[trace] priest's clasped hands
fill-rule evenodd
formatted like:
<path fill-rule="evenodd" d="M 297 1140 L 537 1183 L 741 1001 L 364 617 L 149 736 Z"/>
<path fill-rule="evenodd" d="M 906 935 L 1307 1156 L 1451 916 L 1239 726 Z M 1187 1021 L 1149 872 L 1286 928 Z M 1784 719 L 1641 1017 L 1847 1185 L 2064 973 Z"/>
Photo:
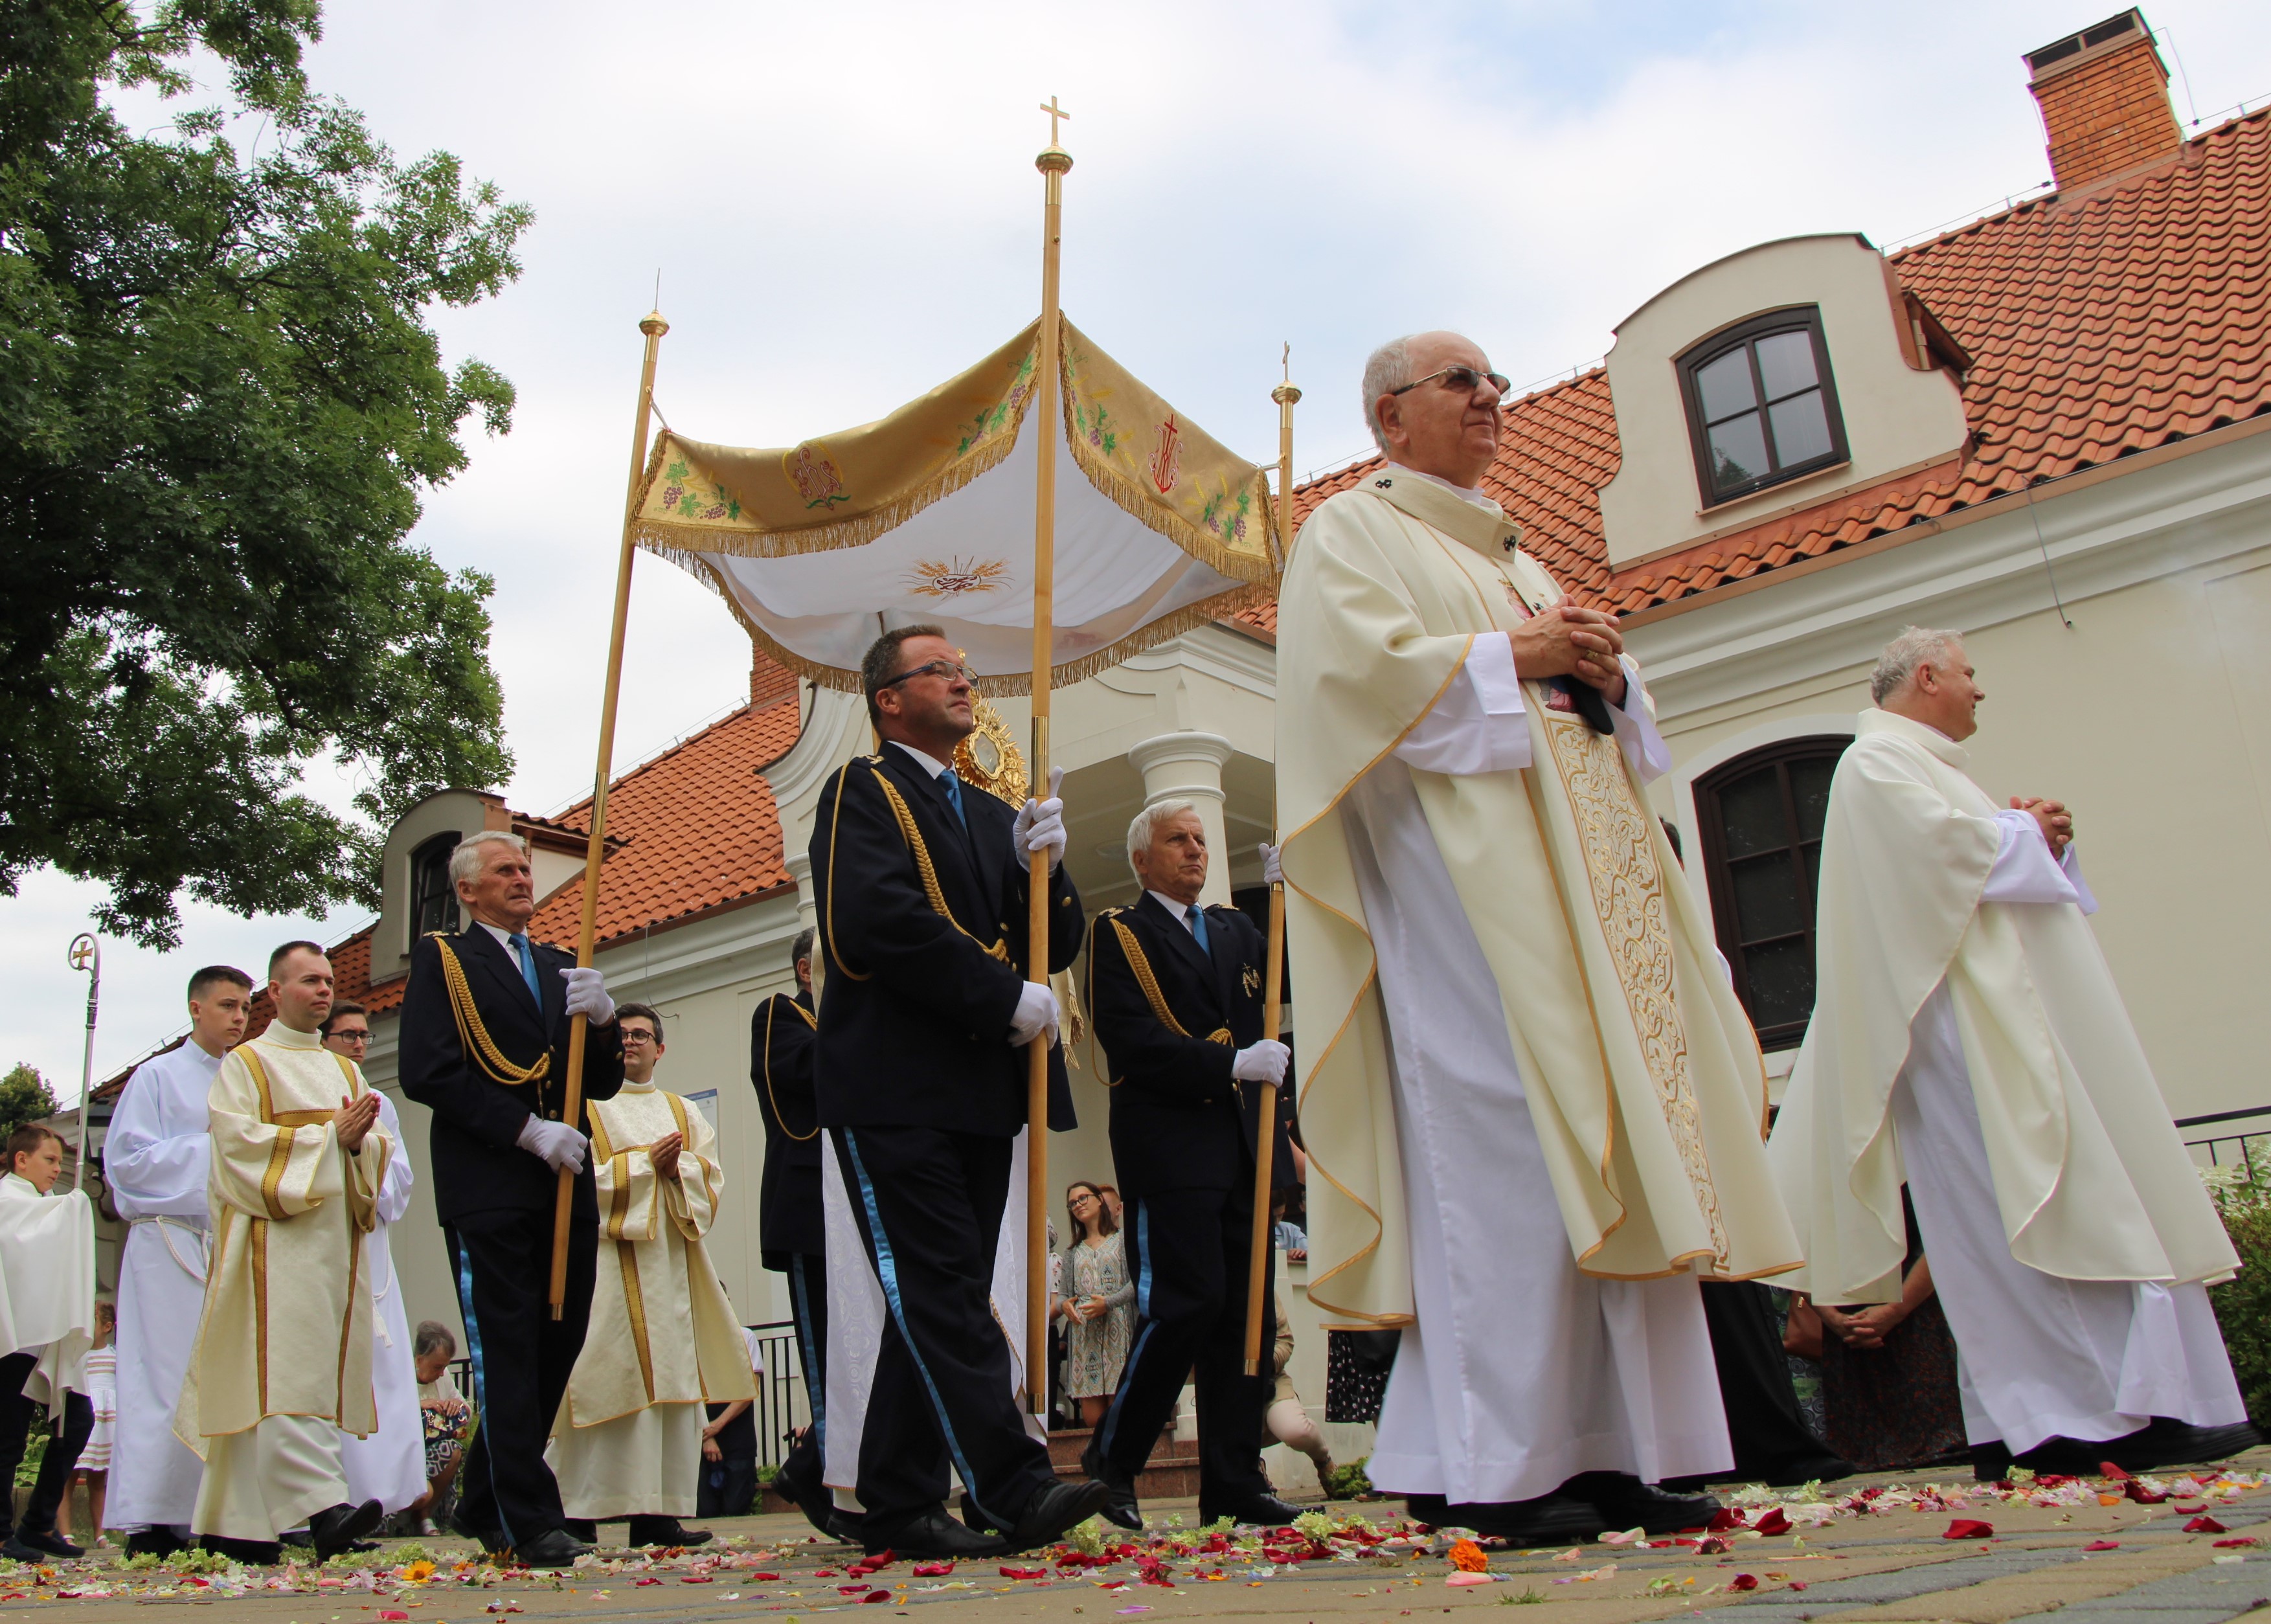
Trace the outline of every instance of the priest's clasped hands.
<path fill-rule="evenodd" d="M 1610 618 L 1600 612 L 1564 602 L 1538 612 L 1508 634 L 1517 677 L 1530 681 L 1569 674 L 1599 690 L 1612 704 L 1623 704 L 1626 682 L 1620 660 L 1623 639 Z"/>
<path fill-rule="evenodd" d="M 2023 797 L 2014 795 L 2009 801 L 2011 808 L 2028 812 L 2035 818 L 2054 859 L 2060 858 L 2074 838 L 2073 818 L 2062 802 L 2040 797 Z"/>
<path fill-rule="evenodd" d="M 341 1149 L 350 1156 L 357 1154 L 379 1114 L 379 1096 L 374 1090 L 351 1100 L 343 1097 L 333 1121 Z"/>

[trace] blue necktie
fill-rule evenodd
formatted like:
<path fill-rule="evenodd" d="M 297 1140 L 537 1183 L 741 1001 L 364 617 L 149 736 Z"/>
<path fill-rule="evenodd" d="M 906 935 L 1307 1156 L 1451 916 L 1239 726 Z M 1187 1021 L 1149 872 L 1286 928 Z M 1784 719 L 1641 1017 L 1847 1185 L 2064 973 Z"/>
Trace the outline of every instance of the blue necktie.
<path fill-rule="evenodd" d="M 939 773 L 938 779 L 957 819 L 966 831 L 966 817 L 964 811 L 961 786 L 958 777 L 950 767 Z"/>
<path fill-rule="evenodd" d="M 525 934 L 515 934 L 510 938 L 517 951 L 524 980 L 540 1009 L 542 1002 L 530 938 Z"/>
<path fill-rule="evenodd" d="M 1210 957 L 1210 950 L 1205 917 L 1202 907 L 1195 905 L 1188 913 L 1192 935 L 1201 950 Z"/>

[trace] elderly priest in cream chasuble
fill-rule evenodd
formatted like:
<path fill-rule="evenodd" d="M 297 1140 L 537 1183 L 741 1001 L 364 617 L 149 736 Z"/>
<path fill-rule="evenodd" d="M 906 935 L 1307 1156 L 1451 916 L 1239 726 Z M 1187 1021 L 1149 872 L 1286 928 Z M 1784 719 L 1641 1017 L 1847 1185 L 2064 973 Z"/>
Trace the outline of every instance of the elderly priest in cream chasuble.
<path fill-rule="evenodd" d="M 1828 1302 L 1879 1302 L 1898 1298 L 1905 1240 L 1901 1190 L 1908 1183 L 1938 1294 L 1962 1352 L 1962 1395 L 1969 1440 L 2024 1453 L 2054 1437 L 2104 1441 L 2145 1427 L 2156 1417 L 2201 1427 L 2237 1426 L 2247 1419 L 2204 1285 L 2232 1276 L 2239 1262 L 2175 1128 L 2086 914 L 2096 909 L 2071 845 L 2056 859 L 2030 812 L 1999 807 L 1969 775 L 1965 747 L 1927 722 L 1875 708 L 1865 711 L 1834 777 L 1821 847 L 1816 929 L 1817 1000 L 1768 1151 L 1774 1172 L 1806 1244 L 1807 1267 L 1784 1283 Z"/>
<path fill-rule="evenodd" d="M 589 1328 L 547 1453 L 559 1478 L 566 1514 L 579 1519 L 692 1516 L 696 1510 L 705 1404 L 756 1397 L 748 1352 L 734 1311 L 703 1242 L 717 1216 L 724 1183 L 713 1129 L 679 1095 L 628 1078 L 617 1096 L 589 1106 L 601 1240 Z M 657 1171 L 652 1147 L 674 1134 L 682 1143 L 671 1173 Z"/>
<path fill-rule="evenodd" d="M 1696 1275 L 1752 1278 L 1792 1269 L 1800 1254 L 1764 1166 L 1765 1078 L 1754 1032 L 1714 959 L 1710 933 L 1640 788 L 1669 764 L 1635 667 L 1598 733 L 1560 685 L 1517 678 L 1508 633 L 1563 596 L 1490 498 L 1391 463 L 1323 504 L 1301 530 L 1280 599 L 1278 776 L 1288 913 L 1306 1069 L 1299 1110 L 1311 1162 L 1311 1295 L 1333 1322 L 1404 1327 L 1369 1469 L 1381 1488 L 1490 1503 L 1545 1496 L 1580 1471 L 1623 1472 L 1649 1481 L 1724 1469 L 1731 1458 Z"/>
<path fill-rule="evenodd" d="M 366 1249 L 394 1142 L 376 1123 L 348 1155 L 331 1121 L 342 1102 L 370 1092 L 355 1064 L 278 1020 L 223 1059 L 210 1094 L 211 1153 L 208 1193 L 213 1241 L 201 1319 L 175 1420 L 175 1435 L 206 1462 L 191 1523 L 195 1532 L 264 1543 L 347 1499 L 339 1434 L 369 1435 L 376 1426 L 372 1375 L 373 1300 Z"/>

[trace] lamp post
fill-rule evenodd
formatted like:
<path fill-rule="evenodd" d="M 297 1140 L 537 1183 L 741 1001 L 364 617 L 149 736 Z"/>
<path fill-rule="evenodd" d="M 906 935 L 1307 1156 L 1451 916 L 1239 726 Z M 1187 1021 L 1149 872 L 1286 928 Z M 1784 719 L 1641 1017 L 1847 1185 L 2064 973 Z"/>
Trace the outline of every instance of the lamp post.
<path fill-rule="evenodd" d="M 83 1189 L 88 1129 L 87 1117 L 92 1083 L 92 1069 L 97 1018 L 100 981 L 100 946 L 98 938 L 91 933 L 82 933 L 72 940 L 67 951 L 68 961 L 73 970 L 88 972 L 90 978 L 86 1005 L 81 1096 L 78 1104 L 78 1141 L 73 1188 Z"/>

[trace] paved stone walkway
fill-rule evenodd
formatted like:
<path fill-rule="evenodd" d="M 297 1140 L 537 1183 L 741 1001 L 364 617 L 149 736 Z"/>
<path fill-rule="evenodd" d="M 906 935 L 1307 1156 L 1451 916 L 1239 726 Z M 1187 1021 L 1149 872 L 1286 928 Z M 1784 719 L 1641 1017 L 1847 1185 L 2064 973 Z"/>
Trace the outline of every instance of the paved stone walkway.
<path fill-rule="evenodd" d="M 718 1523 L 721 1543 L 674 1556 L 607 1559 L 556 1576 L 480 1566 L 464 1540 L 423 1541 L 435 1568 L 405 1567 L 399 1541 L 360 1570 L 123 1571 L 113 1554 L 41 1573 L 0 1567 L 0 1622 L 67 1615 L 76 1624 L 151 1619 L 153 1607 L 213 1608 L 208 1617 L 279 1624 L 463 1624 L 507 1616 L 689 1624 L 875 1607 L 878 1618 L 944 1606 L 987 1620 L 1164 1624 L 1186 1619 L 1398 1620 L 1486 1607 L 1540 1605 L 1567 1624 L 1621 1624 L 1727 1609 L 1732 1624 L 1834 1619 L 1864 1624 L 1939 1620 L 1978 1624 L 2037 1619 L 2213 1624 L 2271 1607 L 2271 1449 L 2234 1463 L 2223 1485 L 2187 1499 L 2182 1478 L 2040 1486 L 2028 1501 L 1983 1491 L 1957 1471 L 1865 1478 L 1775 1505 L 1754 1491 L 1739 1510 L 1761 1529 L 1732 1529 L 1682 1545 L 1597 1543 L 1560 1552 L 1453 1552 L 1451 1536 L 1413 1533 L 1393 1502 L 1321 1507 L 1336 1528 L 1260 1544 L 1205 1538 L 1189 1502 L 1154 1504 L 1148 1547 L 1054 1552 L 924 1572 L 905 1560 L 867 1574 L 847 1569 L 858 1553 L 812 1538 L 800 1519 L 771 1516 Z M 1984 1536 L 1947 1538 L 1960 1522 L 1988 1524 Z M 2203 1516 L 2222 1528 L 2187 1531 Z"/>

